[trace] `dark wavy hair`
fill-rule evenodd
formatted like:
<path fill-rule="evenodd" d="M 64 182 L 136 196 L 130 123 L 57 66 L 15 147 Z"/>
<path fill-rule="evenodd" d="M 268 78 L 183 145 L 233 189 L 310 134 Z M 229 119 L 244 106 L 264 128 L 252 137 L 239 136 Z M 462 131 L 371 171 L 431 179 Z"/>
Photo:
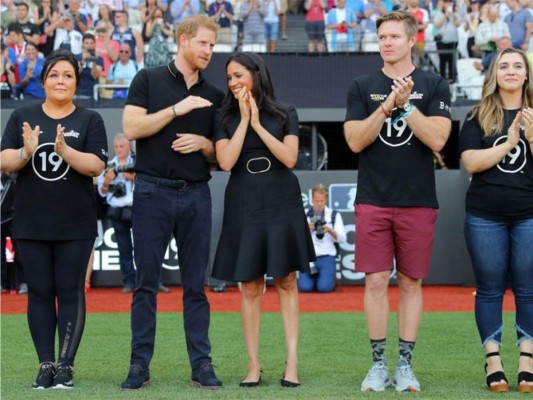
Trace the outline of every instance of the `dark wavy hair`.
<path fill-rule="evenodd" d="M 253 94 L 259 110 L 271 114 L 283 124 L 287 121 L 287 117 L 286 113 L 282 108 L 275 98 L 274 90 L 269 72 L 265 62 L 262 57 L 254 53 L 248 52 L 233 53 L 226 62 L 226 70 L 230 62 L 235 62 L 243 66 L 251 73 L 253 81 Z M 224 128 L 227 128 L 227 122 L 233 117 L 239 114 L 239 103 L 232 92 L 229 88 L 220 109 L 221 117 L 221 123 Z"/>
<path fill-rule="evenodd" d="M 52 67 L 56 65 L 59 61 L 66 61 L 71 64 L 74 70 L 76 81 L 76 86 L 78 87 L 80 80 L 79 64 L 73 53 L 71 51 L 63 49 L 58 49 L 49 54 L 46 58 L 43 67 L 40 78 L 43 85 Z"/>

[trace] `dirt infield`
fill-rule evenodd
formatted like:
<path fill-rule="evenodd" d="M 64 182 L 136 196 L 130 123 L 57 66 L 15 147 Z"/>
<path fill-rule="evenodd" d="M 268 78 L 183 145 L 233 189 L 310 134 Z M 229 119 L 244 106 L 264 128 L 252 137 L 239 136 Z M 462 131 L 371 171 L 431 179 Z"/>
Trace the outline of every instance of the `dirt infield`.
<path fill-rule="evenodd" d="M 343 286 L 340 291 L 326 294 L 310 293 L 300 294 L 300 308 L 302 312 L 340 312 L 351 311 L 358 312 L 363 311 L 363 286 Z M 468 287 L 444 286 L 424 286 L 424 310 L 429 311 L 474 311 L 474 288 Z M 131 294 L 122 294 L 119 288 L 93 289 L 86 294 L 88 313 L 119 312 L 130 312 Z M 236 287 L 229 287 L 222 293 L 216 293 L 207 288 L 207 293 L 213 312 L 235 312 L 240 310 L 240 293 Z M 171 287 L 171 293 L 158 295 L 158 310 L 164 312 L 177 312 L 182 311 L 182 287 Z M 22 314 L 26 312 L 27 296 L 15 294 L 3 293 L 1 297 L 1 314 Z M 272 311 L 279 311 L 279 305 L 276 290 L 272 287 L 268 287 L 262 302 L 262 310 L 267 312 Z M 391 286 L 389 291 L 391 310 L 396 311 L 398 302 L 398 286 Z M 515 307 L 512 293 L 507 292 L 504 303 L 504 311 L 513 311 Z"/>

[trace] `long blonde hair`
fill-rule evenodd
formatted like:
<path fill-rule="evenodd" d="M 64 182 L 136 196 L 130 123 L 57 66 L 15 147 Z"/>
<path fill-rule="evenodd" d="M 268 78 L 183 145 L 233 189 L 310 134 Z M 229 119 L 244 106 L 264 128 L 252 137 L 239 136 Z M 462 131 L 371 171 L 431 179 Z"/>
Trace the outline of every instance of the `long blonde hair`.
<path fill-rule="evenodd" d="M 522 89 L 522 104 L 521 108 L 531 107 L 533 104 L 533 84 L 530 78 L 531 74 L 530 64 L 527 57 L 523 51 L 513 48 L 509 48 L 498 53 L 493 59 L 488 70 L 483 84 L 482 97 L 480 104 L 473 107 L 470 120 L 477 116 L 485 137 L 490 136 L 498 132 L 502 132 L 505 114 L 502 101 L 498 91 L 497 76 L 498 67 L 502 56 L 505 54 L 515 53 L 520 54 L 524 61 L 527 72 L 526 80 Z"/>

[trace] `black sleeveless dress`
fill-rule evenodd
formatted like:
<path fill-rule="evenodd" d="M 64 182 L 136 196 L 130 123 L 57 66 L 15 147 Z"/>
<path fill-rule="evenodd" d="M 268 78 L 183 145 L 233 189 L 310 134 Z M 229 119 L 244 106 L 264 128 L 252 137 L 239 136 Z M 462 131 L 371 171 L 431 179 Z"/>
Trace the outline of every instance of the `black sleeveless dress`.
<path fill-rule="evenodd" d="M 241 154 L 232 171 L 225 193 L 224 215 L 222 229 L 215 257 L 212 275 L 216 279 L 242 282 L 254 280 L 266 274 L 272 277 L 283 277 L 294 271 L 309 272 L 309 263 L 315 260 L 315 253 L 302 202 L 300 185 L 294 173 L 275 158 L 252 128 L 249 126 Z M 298 134 L 298 118 L 294 106 L 282 106 L 287 113 L 287 121 L 284 125 L 273 116 L 261 113 L 260 118 L 263 127 L 281 141 L 286 134 Z M 240 115 L 228 122 L 226 128 L 221 126 L 219 114 L 217 118 L 215 140 L 230 139 L 240 122 Z"/>

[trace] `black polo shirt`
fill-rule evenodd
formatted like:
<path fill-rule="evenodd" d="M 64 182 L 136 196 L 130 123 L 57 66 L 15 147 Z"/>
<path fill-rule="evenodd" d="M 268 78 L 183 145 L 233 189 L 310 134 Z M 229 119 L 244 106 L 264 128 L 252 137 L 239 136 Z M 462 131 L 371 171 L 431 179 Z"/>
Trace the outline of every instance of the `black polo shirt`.
<path fill-rule="evenodd" d="M 140 70 L 132 81 L 128 94 L 126 104 L 144 108 L 148 114 L 154 113 L 171 106 L 191 95 L 198 96 L 208 100 L 213 104 L 211 107 L 194 110 L 182 116 L 176 117 L 160 131 L 149 137 L 136 140 L 136 172 L 167 179 L 181 179 L 189 181 L 206 181 L 210 179 L 209 165 L 200 151 L 190 154 L 182 154 L 174 151 L 171 147 L 172 142 L 177 138 L 176 133 L 191 133 L 213 138 L 214 134 L 214 118 L 215 112 L 222 102 L 224 95 L 222 91 L 212 84 L 203 79 L 201 73 L 198 82 L 188 89 L 183 76 L 177 69 L 173 61 L 169 64 L 161 67 Z"/>

